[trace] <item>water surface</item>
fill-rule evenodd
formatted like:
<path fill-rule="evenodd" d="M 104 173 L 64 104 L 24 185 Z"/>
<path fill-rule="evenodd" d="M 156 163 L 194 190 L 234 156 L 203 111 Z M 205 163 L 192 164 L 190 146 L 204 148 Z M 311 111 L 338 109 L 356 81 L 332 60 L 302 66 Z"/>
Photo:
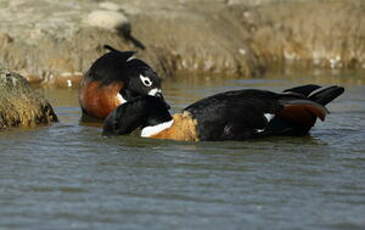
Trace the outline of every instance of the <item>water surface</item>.
<path fill-rule="evenodd" d="M 335 74 L 310 77 L 298 74 L 288 73 L 284 75 L 271 75 L 266 78 L 254 79 L 214 79 L 209 78 L 177 80 L 172 79 L 164 82 L 164 92 L 175 112 L 198 99 L 216 93 L 232 89 L 251 88 L 279 90 L 311 82 L 326 84 L 335 83 L 345 85 L 346 93 L 328 106 L 331 113 L 325 122 L 319 122 L 308 137 L 284 137 L 242 142 L 221 142 L 187 143 L 144 139 L 130 136 L 111 138 L 102 138 L 100 127 L 80 124 L 80 110 L 78 105 L 76 89 L 44 89 L 45 93 L 55 107 L 61 122 L 48 127 L 41 127 L 34 129 L 17 129 L 0 133 L 0 229 L 197 229 L 365 229 L 365 85 L 363 76 Z"/>

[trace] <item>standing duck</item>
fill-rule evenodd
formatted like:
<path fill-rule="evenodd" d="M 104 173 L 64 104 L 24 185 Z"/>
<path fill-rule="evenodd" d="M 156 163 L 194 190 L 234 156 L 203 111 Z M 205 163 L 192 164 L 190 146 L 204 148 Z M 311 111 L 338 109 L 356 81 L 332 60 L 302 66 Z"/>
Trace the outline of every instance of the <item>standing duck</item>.
<path fill-rule="evenodd" d="M 306 85 L 284 90 L 281 94 L 263 90 L 251 89 L 224 92 L 205 98 L 185 108 L 182 113 L 178 113 L 171 116 L 165 103 L 159 98 L 148 96 L 133 100 L 114 110 L 105 120 L 103 130 L 103 135 L 117 135 L 128 134 L 137 128 L 141 128 L 141 136 L 150 138 L 167 139 L 182 141 L 218 141 L 235 140 L 239 141 L 249 139 L 270 136 L 277 136 L 281 135 L 298 136 L 306 135 L 313 126 L 318 118 L 323 121 L 328 113 L 326 105 L 344 92 L 344 88 L 337 86 L 323 87 L 316 85 Z"/>
<path fill-rule="evenodd" d="M 148 95 L 155 96 L 163 99 L 161 88 L 161 78 L 155 73 L 151 67 L 141 60 L 134 58 L 133 59 L 134 51 L 127 51 L 123 52 L 115 49 L 110 46 L 106 45 L 103 47 L 110 51 L 99 58 L 94 62 L 84 76 L 81 82 L 79 94 L 79 100 L 84 117 L 94 118 L 102 121 L 107 115 L 117 107 L 137 96 Z"/>

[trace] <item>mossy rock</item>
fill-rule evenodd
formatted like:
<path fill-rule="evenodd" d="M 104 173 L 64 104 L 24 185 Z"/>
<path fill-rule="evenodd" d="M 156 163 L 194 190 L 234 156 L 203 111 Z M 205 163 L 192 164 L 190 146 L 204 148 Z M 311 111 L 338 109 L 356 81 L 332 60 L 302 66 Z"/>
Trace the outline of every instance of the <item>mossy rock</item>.
<path fill-rule="evenodd" d="M 34 91 L 24 77 L 16 73 L 6 71 L 0 67 L 0 130 L 6 129 L 12 127 L 33 127 L 40 124 L 48 124 L 59 121 L 50 103 L 42 96 Z"/>

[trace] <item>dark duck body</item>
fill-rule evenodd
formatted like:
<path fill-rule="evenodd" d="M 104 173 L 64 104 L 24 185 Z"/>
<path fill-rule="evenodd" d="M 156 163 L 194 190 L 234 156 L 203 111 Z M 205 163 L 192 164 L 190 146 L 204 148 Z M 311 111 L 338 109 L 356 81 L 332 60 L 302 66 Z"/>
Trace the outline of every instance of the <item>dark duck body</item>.
<path fill-rule="evenodd" d="M 282 135 L 297 136 L 306 135 L 313 126 L 318 118 L 323 121 L 328 113 L 325 105 L 333 100 L 344 92 L 344 88 L 335 86 L 325 88 L 317 85 L 305 85 L 285 90 L 281 93 L 275 93 L 270 91 L 250 89 L 225 92 L 205 98 L 185 108 L 182 112 L 171 116 L 164 102 L 157 98 L 148 96 L 136 99 L 127 103 L 113 111 L 105 120 L 103 131 L 104 135 L 118 135 L 127 134 L 138 128 L 142 128 L 141 137 L 187 141 L 207 141 L 244 140 L 269 136 L 278 136 Z"/>
<path fill-rule="evenodd" d="M 131 51 L 127 51 L 123 52 L 106 45 L 105 48 L 110 51 L 96 60 L 85 74 L 80 86 L 79 97 L 80 104 L 83 112 L 83 116 L 102 120 L 113 110 L 120 105 L 136 97 L 148 95 L 155 96 L 162 98 L 161 85 L 160 77 L 154 72 L 152 68 L 141 60 L 133 58 L 135 52 Z"/>

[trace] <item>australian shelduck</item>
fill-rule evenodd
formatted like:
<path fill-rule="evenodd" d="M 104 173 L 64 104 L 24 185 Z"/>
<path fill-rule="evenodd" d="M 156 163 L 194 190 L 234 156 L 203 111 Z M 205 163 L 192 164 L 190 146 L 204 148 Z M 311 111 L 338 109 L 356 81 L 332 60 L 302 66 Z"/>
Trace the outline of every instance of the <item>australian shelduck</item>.
<path fill-rule="evenodd" d="M 136 97 L 148 95 L 155 96 L 163 99 L 161 88 L 161 78 L 155 73 L 151 67 L 141 60 L 133 57 L 135 53 L 134 51 L 120 51 L 113 48 L 111 46 L 105 45 L 104 47 L 110 51 L 96 60 L 85 74 L 80 85 L 79 96 L 79 100 L 82 110 L 84 116 L 102 120 L 113 110 L 120 105 Z"/>
<path fill-rule="evenodd" d="M 325 106 L 344 92 L 344 88 L 337 86 L 323 87 L 311 84 L 288 89 L 280 93 L 255 89 L 247 89 L 220 93 L 200 100 L 188 106 L 180 113 L 170 115 L 166 103 L 159 98 L 150 96 L 146 96 L 134 99 L 120 106 L 111 113 L 104 122 L 103 135 L 121 135 L 128 134 L 136 129 L 140 129 L 142 137 L 183 141 L 221 141 L 232 140 L 239 141 L 270 136 L 298 136 L 307 135 L 309 131 L 314 125 L 317 119 L 324 121 L 328 111 Z"/>

